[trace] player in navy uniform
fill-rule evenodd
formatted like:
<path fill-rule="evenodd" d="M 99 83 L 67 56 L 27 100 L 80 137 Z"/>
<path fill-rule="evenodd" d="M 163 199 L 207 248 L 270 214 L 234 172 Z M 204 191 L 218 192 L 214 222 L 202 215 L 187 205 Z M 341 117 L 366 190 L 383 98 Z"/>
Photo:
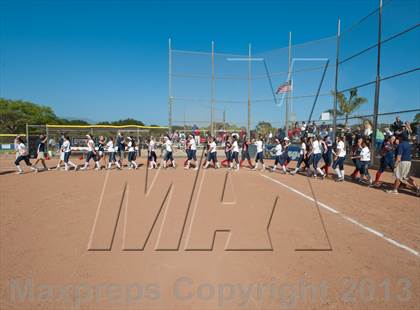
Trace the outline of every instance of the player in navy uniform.
<path fill-rule="evenodd" d="M 249 137 L 248 139 L 245 135 L 243 138 L 242 150 L 241 155 L 240 167 L 242 167 L 245 160 L 247 160 L 249 166 L 252 170 L 254 168 L 253 164 L 252 164 L 249 152 L 249 143 L 250 145 Z"/>
<path fill-rule="evenodd" d="M 381 185 L 380 181 L 380 177 L 387 167 L 388 167 L 393 171 L 394 171 L 395 165 L 394 157 L 396 146 L 395 148 L 395 143 L 396 139 L 395 136 L 388 136 L 383 143 L 381 147 L 381 153 L 380 166 L 376 174 L 375 179 L 374 186 L 376 187 L 380 187 Z"/>

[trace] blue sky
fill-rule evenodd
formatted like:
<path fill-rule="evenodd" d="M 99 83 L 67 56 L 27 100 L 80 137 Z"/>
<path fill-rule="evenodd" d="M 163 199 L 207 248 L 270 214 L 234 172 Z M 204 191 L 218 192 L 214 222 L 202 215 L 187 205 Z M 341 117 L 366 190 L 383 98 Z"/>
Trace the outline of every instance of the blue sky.
<path fill-rule="evenodd" d="M 138 119 L 150 124 L 167 124 L 167 83 L 168 60 L 167 50 L 168 38 L 172 37 L 174 49 L 209 51 L 211 39 L 215 41 L 216 52 L 246 54 L 251 41 L 253 53 L 267 59 L 271 73 L 287 70 L 286 46 L 289 31 L 293 31 L 293 40 L 295 44 L 335 35 L 338 16 L 342 19 L 343 29 L 348 27 L 375 8 L 377 1 L 350 0 L 346 1 L 325 0 L 321 1 L 226 0 L 206 1 L 64 1 L 0 1 L 1 33 L 0 40 L 1 66 L 0 97 L 27 100 L 52 107 L 59 116 L 86 119 L 94 121 L 115 120 L 129 117 Z M 384 75 L 419 66 L 419 48 L 418 30 L 414 30 L 391 47 L 384 47 Z M 394 82 L 384 82 L 382 108 L 390 112 L 397 102 L 402 109 L 419 108 L 419 74 L 415 73 Z M 417 1 L 405 0 L 394 0 L 391 8 L 384 12 L 385 23 L 384 35 L 390 35 L 418 22 L 419 6 Z M 353 63 L 344 66 L 340 78 L 343 88 L 354 83 L 369 81 L 375 74 L 375 49 Z M 376 39 L 376 18 L 371 18 L 342 39 L 349 55 Z M 175 96 L 209 99 L 209 80 L 174 78 Z M 208 102 L 193 103 L 179 100 L 174 107 L 175 120 L 186 118 L 209 119 Z M 217 99 L 245 100 L 247 93 L 245 81 L 221 81 L 216 84 Z M 310 45 L 297 46 L 293 51 L 301 57 L 326 56 L 334 63 L 335 42 L 334 38 L 315 44 L 315 52 Z M 267 101 L 253 105 L 253 122 L 261 120 L 282 121 L 284 110 Z M 174 68 L 186 73 L 198 71 L 203 62 L 207 68 L 208 54 L 202 59 L 174 53 Z M 322 71 L 318 71 L 303 77 L 295 76 L 295 95 L 314 94 Z M 218 103 L 216 119 L 221 119 L 221 111 L 226 109 L 228 120 L 243 124 L 246 120 L 245 106 L 241 104 Z M 246 76 L 246 64 L 227 64 L 225 56 L 221 56 L 219 74 Z M 253 84 L 253 100 L 271 98 L 267 80 L 263 79 Z M 299 119 L 306 119 L 313 97 L 306 100 L 294 100 L 294 111 Z M 333 67 L 328 72 L 322 92 L 327 94 L 333 84 Z M 322 97 L 316 114 L 331 106 L 332 98 Z M 265 75 L 262 64 L 254 64 L 253 75 Z M 286 79 L 280 75 L 272 78 L 276 86 Z M 372 97 L 372 87 L 359 92 L 366 96 Z M 300 65 L 302 70 L 315 64 Z M 401 102 L 401 91 L 407 97 Z M 371 108 L 370 103 L 365 108 L 367 113 Z"/>

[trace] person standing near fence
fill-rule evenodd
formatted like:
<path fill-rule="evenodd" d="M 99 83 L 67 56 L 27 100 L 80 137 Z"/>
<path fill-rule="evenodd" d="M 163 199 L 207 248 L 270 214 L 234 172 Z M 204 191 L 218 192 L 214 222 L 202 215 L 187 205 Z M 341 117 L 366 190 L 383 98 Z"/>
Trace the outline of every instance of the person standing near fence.
<path fill-rule="evenodd" d="M 40 139 L 37 148 L 37 159 L 33 165 L 35 168 L 37 164 L 40 160 L 42 164 L 44 169 L 45 170 L 49 170 L 46 164 L 45 160 L 46 156 L 45 157 L 46 149 L 46 144 L 48 140 L 48 137 L 43 135 L 40 135 L 39 138 Z"/>
<path fill-rule="evenodd" d="M 164 136 L 164 141 L 163 146 L 165 150 L 165 154 L 163 160 L 163 168 L 166 168 L 167 166 L 167 162 L 170 161 L 174 169 L 175 167 L 176 169 L 175 159 L 174 161 L 173 152 L 172 142 L 168 136 Z"/>
<path fill-rule="evenodd" d="M 152 136 L 146 143 L 146 144 L 148 148 L 148 155 L 149 167 L 147 168 L 152 169 L 157 168 L 157 162 L 156 147 L 156 143 L 154 137 Z"/>
<path fill-rule="evenodd" d="M 83 170 L 87 170 L 88 166 L 89 166 L 89 162 L 92 158 L 95 163 L 95 167 L 96 166 L 95 170 L 100 170 L 100 167 L 97 155 L 98 155 L 96 150 L 95 148 L 95 144 L 93 138 L 90 134 L 85 135 L 88 139 L 87 144 L 87 148 L 88 150 L 84 166 L 80 169 Z"/>
<path fill-rule="evenodd" d="M 109 140 L 106 145 L 106 148 L 108 152 L 108 165 L 107 169 L 110 170 L 112 166 L 112 164 L 115 164 L 120 171 L 121 169 L 120 163 L 116 160 L 116 148 L 114 145 L 114 138 L 110 136 Z"/>
<path fill-rule="evenodd" d="M 321 142 L 321 146 L 323 151 L 322 157 L 324 162 L 324 166 L 320 169 L 324 170 L 325 176 L 328 176 L 328 171 L 330 164 L 331 166 L 332 158 L 332 143 L 331 139 L 329 135 L 326 135 Z"/>
<path fill-rule="evenodd" d="M 69 165 L 71 165 L 74 169 L 74 171 L 77 171 L 77 165 L 73 163 L 73 162 L 68 159 L 70 159 L 71 151 L 71 145 L 69 136 L 65 136 L 64 141 L 61 147 L 64 155 L 64 159 L 65 171 L 69 171 Z"/>
<path fill-rule="evenodd" d="M 359 178 L 359 174 L 361 174 L 361 159 L 360 161 L 361 156 L 360 156 L 363 146 L 362 147 L 363 138 L 361 137 L 360 136 L 357 140 L 356 144 L 353 145 L 351 151 L 352 158 L 351 156 L 351 158 L 355 166 L 355 169 L 351 175 L 351 178 L 354 179 L 358 180 Z"/>
<path fill-rule="evenodd" d="M 197 150 L 196 141 L 193 135 L 188 135 L 187 142 L 187 146 L 189 150 L 187 154 L 188 158 L 187 164 L 185 168 L 185 169 L 189 169 L 191 165 L 192 160 L 195 167 L 194 170 L 198 170 L 198 166 L 196 154 Z"/>
<path fill-rule="evenodd" d="M 23 171 L 20 166 L 20 163 L 22 160 L 25 161 L 26 165 L 29 166 L 32 171 L 38 172 L 38 169 L 32 166 L 29 159 L 29 152 L 27 147 L 24 143 L 22 138 L 18 137 L 16 140 L 17 144 L 17 149 L 19 156 L 16 158 L 15 163 L 16 167 L 18 171 L 17 174 L 23 174 Z"/>
<path fill-rule="evenodd" d="M 254 166 L 253 170 L 257 170 L 260 162 L 262 165 L 262 169 L 260 170 L 264 171 L 265 170 L 264 157 L 263 151 L 264 149 L 264 145 L 261 134 L 257 139 L 254 144 L 256 145 L 257 151 L 255 162 L 255 166 Z"/>
<path fill-rule="evenodd" d="M 136 160 L 136 145 L 135 140 L 133 137 L 129 136 L 128 139 L 127 149 L 128 153 L 128 165 L 129 169 L 137 169 L 138 167 L 138 166 L 135 160 Z"/>
<path fill-rule="evenodd" d="M 233 161 L 235 161 L 237 172 L 240 168 L 239 157 L 239 152 L 238 137 L 237 135 L 232 135 L 233 142 L 232 143 L 232 153 L 231 157 L 230 168 L 233 169 Z"/>
<path fill-rule="evenodd" d="M 123 167 L 123 163 L 125 151 L 125 139 L 123 133 L 119 131 L 117 137 L 116 141 L 116 145 L 118 149 L 118 160 L 121 166 L 122 167 Z"/>
<path fill-rule="evenodd" d="M 253 169 L 253 164 L 252 164 L 249 152 L 249 146 L 250 142 L 249 138 L 245 135 L 244 134 L 243 139 L 242 148 L 240 166 L 242 167 L 244 161 L 247 160 L 248 164 L 251 169 Z"/>
<path fill-rule="evenodd" d="M 372 183 L 372 179 L 369 173 L 369 169 L 371 158 L 371 153 L 368 142 L 365 139 L 362 143 L 362 148 L 360 154 L 360 167 L 361 181 L 367 181 L 370 186 Z"/>
<path fill-rule="evenodd" d="M 216 169 L 220 168 L 219 161 L 218 163 L 217 156 L 217 147 L 216 142 L 215 142 L 213 137 L 209 136 L 208 139 L 208 146 L 207 157 L 207 161 L 204 167 L 206 170 L 212 161 L 213 163 L 213 164 Z"/>
<path fill-rule="evenodd" d="M 306 150 L 307 150 L 305 141 L 306 142 L 304 137 L 301 137 L 301 142 L 299 154 L 299 158 L 296 166 L 294 170 L 290 172 L 291 175 L 295 175 L 298 171 L 299 172 L 302 161 L 303 163 L 304 161 L 306 166 L 306 161 L 305 161 L 306 155 Z M 306 167 L 307 169 L 307 166 Z"/>
<path fill-rule="evenodd" d="M 395 165 L 394 161 L 395 147 L 395 143 L 396 137 L 392 135 L 388 136 L 382 145 L 380 152 L 381 156 L 380 162 L 380 166 L 376 174 L 375 179 L 374 185 L 375 187 L 379 187 L 381 185 L 380 181 L 380 177 L 387 167 L 389 167 L 393 172 Z"/>
<path fill-rule="evenodd" d="M 410 189 L 410 187 L 415 190 L 417 196 L 420 196 L 420 189 L 414 180 L 410 175 L 411 163 L 412 158 L 411 155 L 411 149 L 410 145 L 408 141 L 408 133 L 403 132 L 399 138 L 400 142 L 398 146 L 394 172 L 395 181 L 392 190 L 387 190 L 386 193 L 398 194 L 398 190 L 402 182 L 407 182 L 406 184 Z"/>
<path fill-rule="evenodd" d="M 319 172 L 320 175 L 323 180 L 325 177 L 325 175 L 321 169 L 321 168 L 318 167 L 318 164 L 322 157 L 321 140 L 321 136 L 318 135 L 312 142 L 313 158 L 314 177 L 316 178 Z"/>
<path fill-rule="evenodd" d="M 336 148 L 336 152 L 333 153 L 336 157 L 332 167 L 335 171 L 337 175 L 337 177 L 336 181 L 339 182 L 344 181 L 345 177 L 344 165 L 344 161 L 346 156 L 346 150 L 342 135 L 336 138 L 336 144 L 337 144 Z"/>

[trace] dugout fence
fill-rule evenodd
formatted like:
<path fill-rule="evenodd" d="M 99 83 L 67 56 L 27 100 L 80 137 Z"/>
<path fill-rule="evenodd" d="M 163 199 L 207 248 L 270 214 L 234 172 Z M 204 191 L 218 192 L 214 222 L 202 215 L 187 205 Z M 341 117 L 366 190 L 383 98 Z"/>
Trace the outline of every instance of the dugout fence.
<path fill-rule="evenodd" d="M 32 156 L 36 155 L 36 149 L 39 142 L 39 135 L 48 135 L 47 149 L 50 155 L 53 156 L 59 152 L 59 142 L 62 135 L 68 135 L 73 147 L 85 147 L 87 140 L 86 135 L 89 134 L 94 137 L 95 142 L 98 142 L 99 137 L 102 136 L 107 139 L 110 137 L 117 138 L 118 132 L 123 133 L 124 137 L 132 136 L 137 142 L 140 148 L 144 148 L 144 144 L 147 138 L 154 136 L 157 140 L 161 136 L 167 133 L 167 127 L 131 125 L 121 125 L 117 126 L 107 125 L 55 125 L 51 124 L 43 125 L 37 125 L 27 124 L 25 136 L 31 157 Z"/>
<path fill-rule="evenodd" d="M 169 127 L 182 123 L 186 126 L 198 125 L 214 133 L 217 124 L 222 123 L 228 128 L 242 128 L 249 132 L 261 122 L 269 122 L 274 132 L 280 128 L 287 131 L 296 121 L 314 121 L 320 124 L 325 122 L 333 128 L 334 134 L 343 127 L 363 126 L 366 121 L 372 128 L 372 143 L 376 144 L 376 130 L 391 126 L 397 116 L 410 123 L 420 123 L 420 95 L 418 91 L 419 80 L 420 54 L 418 12 L 418 1 L 378 0 L 375 9 L 351 24 L 339 19 L 332 36 L 298 44 L 293 43 L 292 33 L 288 34 L 288 46 L 268 51 L 256 51 L 255 46 L 244 46 L 241 53 L 223 53 L 215 42 L 210 42 L 208 51 L 189 51 L 173 48 L 173 42 L 169 39 L 168 106 L 168 119 Z M 365 102 L 350 109 L 350 113 L 344 113 L 337 94 L 343 94 L 351 106 L 350 96 L 353 91 Z M 290 85 L 290 90 L 277 94 L 276 90 L 282 85 Z M 329 117 L 321 117 L 326 111 Z"/>

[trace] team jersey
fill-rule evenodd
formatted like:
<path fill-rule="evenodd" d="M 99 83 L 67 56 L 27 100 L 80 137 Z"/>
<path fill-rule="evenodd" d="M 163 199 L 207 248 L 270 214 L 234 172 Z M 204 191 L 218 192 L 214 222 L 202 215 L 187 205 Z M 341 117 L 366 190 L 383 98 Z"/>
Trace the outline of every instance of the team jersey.
<path fill-rule="evenodd" d="M 238 143 L 237 141 L 234 141 L 232 145 L 232 148 L 233 152 L 239 152 L 239 148 Z"/>
<path fill-rule="evenodd" d="M 94 143 L 95 142 L 91 139 L 89 139 L 87 143 L 88 150 L 89 152 L 93 152 L 95 148 Z"/>
<path fill-rule="evenodd" d="M 191 150 L 195 150 L 197 149 L 196 144 L 196 142 L 194 138 L 191 138 L 189 141 L 190 148 Z"/>
<path fill-rule="evenodd" d="M 164 144 L 165 148 L 167 152 L 171 152 L 173 151 L 172 148 L 172 142 L 169 140 L 167 140 Z"/>
<path fill-rule="evenodd" d="M 114 146 L 113 141 L 109 140 L 111 141 L 108 141 L 106 145 L 108 153 L 109 152 L 115 152 L 115 150 Z"/>
<path fill-rule="evenodd" d="M 305 153 L 306 148 L 306 144 L 303 142 L 302 142 L 300 150 L 300 155 L 304 155 Z"/>
<path fill-rule="evenodd" d="M 395 151 L 394 148 L 393 144 L 387 141 L 382 144 L 381 153 L 383 157 L 392 158 L 394 151 Z"/>
<path fill-rule="evenodd" d="M 257 153 L 263 152 L 263 142 L 261 140 L 257 140 L 255 144 L 257 148 Z"/>
<path fill-rule="evenodd" d="M 362 147 L 357 144 L 353 146 L 352 149 L 352 156 L 357 157 L 355 156 L 360 156 L 360 155 L 362 148 Z"/>
<path fill-rule="evenodd" d="M 361 149 L 360 155 L 361 157 L 361 161 L 370 161 L 371 157 L 371 153 L 369 148 L 366 146 Z"/>
<path fill-rule="evenodd" d="M 28 150 L 25 144 L 23 143 L 21 143 L 17 145 L 17 150 L 20 156 L 27 156 L 28 154 Z"/>
<path fill-rule="evenodd" d="M 44 142 L 40 142 L 38 145 L 37 153 L 38 151 L 38 153 L 42 153 L 45 152 L 45 144 Z"/>
<path fill-rule="evenodd" d="M 343 141 L 339 141 L 337 144 L 337 153 L 339 157 L 344 157 L 346 156 L 346 152 L 344 143 Z"/>
<path fill-rule="evenodd" d="M 150 152 L 154 152 L 155 150 L 155 145 L 156 147 L 155 141 L 151 140 L 148 145 L 148 151 Z"/>
<path fill-rule="evenodd" d="M 242 150 L 245 152 L 247 152 L 249 147 L 249 142 L 245 141 L 242 145 Z"/>
<path fill-rule="evenodd" d="M 275 148 L 275 155 L 278 156 L 282 155 L 282 151 L 283 149 L 281 144 L 280 143 L 276 145 Z"/>
<path fill-rule="evenodd" d="M 71 145 L 69 140 L 65 140 L 62 145 L 62 151 L 66 153 L 70 152 L 71 150 Z"/>
<path fill-rule="evenodd" d="M 214 153 L 217 152 L 216 145 L 216 144 L 214 141 L 210 143 L 209 146 L 209 151 L 210 153 Z"/>
<path fill-rule="evenodd" d="M 225 152 L 231 151 L 230 150 L 232 145 L 231 144 L 229 141 L 226 141 L 225 146 Z"/>
<path fill-rule="evenodd" d="M 318 140 L 314 140 L 312 144 L 313 154 L 320 154 L 322 153 L 321 150 L 320 144 Z"/>
<path fill-rule="evenodd" d="M 135 150 L 135 146 L 133 142 L 131 141 L 129 142 L 128 143 L 128 151 L 130 152 L 134 152 Z"/>

